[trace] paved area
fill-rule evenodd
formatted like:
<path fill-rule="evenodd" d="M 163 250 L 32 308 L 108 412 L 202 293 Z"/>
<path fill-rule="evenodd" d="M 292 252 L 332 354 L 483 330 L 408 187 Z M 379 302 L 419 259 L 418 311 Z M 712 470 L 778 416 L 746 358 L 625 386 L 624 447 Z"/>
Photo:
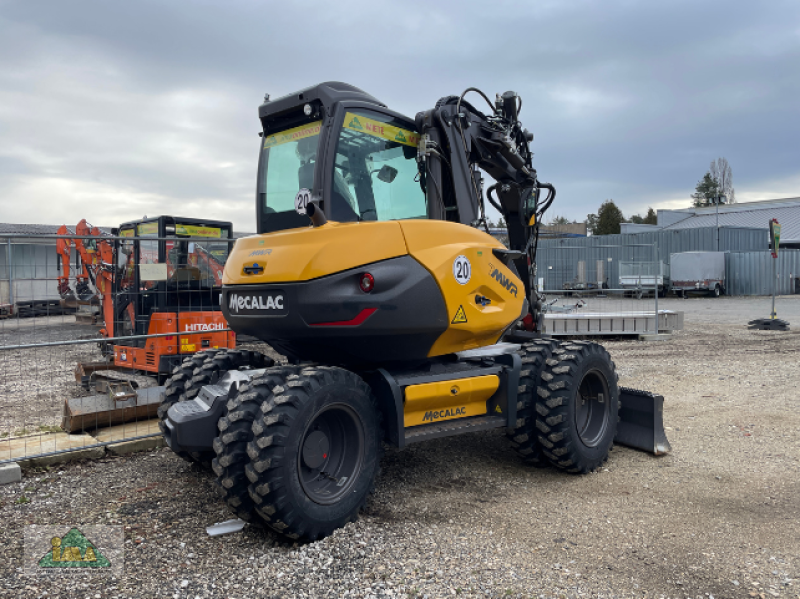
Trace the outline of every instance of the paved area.
<path fill-rule="evenodd" d="M 748 331 L 744 325 L 751 309 L 769 309 L 768 299 L 670 300 L 686 312 L 686 328 L 665 342 L 605 341 L 618 367 L 621 384 L 658 391 L 665 396 L 665 420 L 674 452 L 659 459 L 627 448 L 615 448 L 604 470 L 581 477 L 523 466 L 499 431 L 433 441 L 385 454 L 377 489 L 360 520 L 322 541 L 305 545 L 287 545 L 270 533 L 249 527 L 234 535 L 209 539 L 204 527 L 229 517 L 216 495 L 210 475 L 180 460 L 166 449 L 27 472 L 23 480 L 0 488 L 0 520 L 4 540 L 0 547 L 0 596 L 19 597 L 545 597 L 760 598 L 800 596 L 800 368 L 800 317 L 797 300 L 786 298 L 785 317 L 798 325 L 790 332 Z M 104 524 L 121 527 L 124 534 L 124 575 L 114 577 L 96 574 L 65 580 L 28 575 L 20 570 L 25 527 L 32 524 L 74 526 Z"/>

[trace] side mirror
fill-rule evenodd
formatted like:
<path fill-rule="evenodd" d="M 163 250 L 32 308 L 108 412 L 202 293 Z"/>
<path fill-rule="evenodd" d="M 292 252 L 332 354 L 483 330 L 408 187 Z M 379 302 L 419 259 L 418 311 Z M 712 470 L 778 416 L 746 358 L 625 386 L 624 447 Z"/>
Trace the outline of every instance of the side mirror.
<path fill-rule="evenodd" d="M 396 177 L 398 173 L 397 169 L 387 165 L 382 166 L 377 175 L 378 179 L 386 183 L 392 183 Z"/>

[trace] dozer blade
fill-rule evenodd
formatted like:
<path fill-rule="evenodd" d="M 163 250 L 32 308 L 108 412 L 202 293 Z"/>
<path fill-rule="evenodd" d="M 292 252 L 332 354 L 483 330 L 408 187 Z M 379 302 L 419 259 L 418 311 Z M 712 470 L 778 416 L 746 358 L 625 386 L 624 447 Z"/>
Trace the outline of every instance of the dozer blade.
<path fill-rule="evenodd" d="M 665 432 L 663 422 L 663 396 L 649 392 L 624 387 L 620 387 L 620 418 L 615 439 L 616 443 L 642 450 L 655 455 L 663 455 L 671 451 L 671 447 Z"/>
<path fill-rule="evenodd" d="M 122 401 L 117 400 L 106 394 L 101 394 L 85 397 L 69 399 L 65 401 L 64 412 L 62 420 L 62 429 L 67 433 L 106 427 L 132 421 L 144 421 L 155 417 L 165 387 L 161 386 L 135 390 L 135 396 L 128 396 Z"/>

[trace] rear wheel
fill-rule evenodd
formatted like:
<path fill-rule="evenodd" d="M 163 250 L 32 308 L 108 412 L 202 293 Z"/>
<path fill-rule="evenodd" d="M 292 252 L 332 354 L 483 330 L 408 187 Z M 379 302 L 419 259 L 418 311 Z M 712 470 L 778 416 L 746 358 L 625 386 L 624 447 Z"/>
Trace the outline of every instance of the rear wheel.
<path fill-rule="evenodd" d="M 220 350 L 207 350 L 195 354 L 184 359 L 182 363 L 174 369 L 172 375 L 166 382 L 163 398 L 157 412 L 160 429 L 163 435 L 166 431 L 164 422 L 170 407 L 180 401 L 188 400 L 187 392 L 192 388 L 192 378 L 195 370 L 203 365 L 208 357 L 214 357 Z M 176 454 L 187 461 L 194 463 L 195 459 L 187 452 L 177 450 Z"/>
<path fill-rule="evenodd" d="M 552 352 L 558 345 L 558 341 L 545 339 L 538 339 L 524 345 L 520 353 L 522 362 L 517 400 L 517 414 L 516 427 L 511 437 L 512 445 L 527 464 L 539 467 L 546 466 L 548 462 L 547 458 L 543 455 L 537 437 L 535 404 L 536 400 L 536 392 L 547 360 L 551 359 Z"/>
<path fill-rule="evenodd" d="M 600 345 L 587 342 L 574 341 L 561 344 L 553 353 L 552 359 L 547 361 L 537 392 L 536 413 L 536 426 L 538 430 L 538 441 L 543 447 L 542 452 L 554 466 L 569 472 L 582 473 L 593 471 L 607 460 L 616 432 L 619 415 L 619 394 L 614 364 L 606 350 Z"/>
<path fill-rule="evenodd" d="M 218 350 L 201 351 L 186 359 L 180 367 L 176 368 L 165 389 L 164 399 L 158 409 L 159 426 L 163 434 L 165 430 L 164 421 L 171 406 L 178 401 L 187 401 L 195 398 L 204 385 L 213 384 L 227 371 L 247 367 L 255 369 L 273 366 L 274 360 L 259 353 L 247 350 Z M 181 452 L 176 453 L 188 461 L 196 462 L 210 469 L 214 451 L 190 452 Z"/>
<path fill-rule="evenodd" d="M 247 455 L 247 445 L 253 439 L 252 424 L 261 412 L 261 406 L 272 400 L 275 390 L 282 391 L 286 382 L 298 372 L 298 367 L 281 366 L 270 368 L 250 382 L 244 384 L 237 395 L 228 401 L 226 414 L 218 422 L 219 436 L 214 439 L 213 446 L 216 456 L 212 461 L 212 466 L 220 492 L 227 505 L 236 516 L 248 522 L 258 522 L 253 502 L 248 492 L 248 482 L 245 472 L 249 459 Z"/>
<path fill-rule="evenodd" d="M 246 475 L 250 482 L 249 491 L 257 512 L 271 528 L 290 538 L 312 540 L 325 537 L 356 518 L 373 486 L 379 467 L 382 437 L 379 412 L 369 386 L 355 374 L 339 368 L 306 368 L 279 389 L 275 388 L 273 397 L 262 404 L 260 417 L 252 424 L 253 438 L 248 447 L 250 462 L 246 467 Z"/>

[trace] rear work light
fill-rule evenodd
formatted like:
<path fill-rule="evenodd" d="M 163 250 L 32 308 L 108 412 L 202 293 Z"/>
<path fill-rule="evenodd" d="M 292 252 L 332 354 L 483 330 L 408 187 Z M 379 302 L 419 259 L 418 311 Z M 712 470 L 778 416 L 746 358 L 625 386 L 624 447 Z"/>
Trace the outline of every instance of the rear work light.
<path fill-rule="evenodd" d="M 372 291 L 374 287 L 374 277 L 369 273 L 363 273 L 360 278 L 359 285 L 361 289 L 364 293 L 368 293 Z"/>

